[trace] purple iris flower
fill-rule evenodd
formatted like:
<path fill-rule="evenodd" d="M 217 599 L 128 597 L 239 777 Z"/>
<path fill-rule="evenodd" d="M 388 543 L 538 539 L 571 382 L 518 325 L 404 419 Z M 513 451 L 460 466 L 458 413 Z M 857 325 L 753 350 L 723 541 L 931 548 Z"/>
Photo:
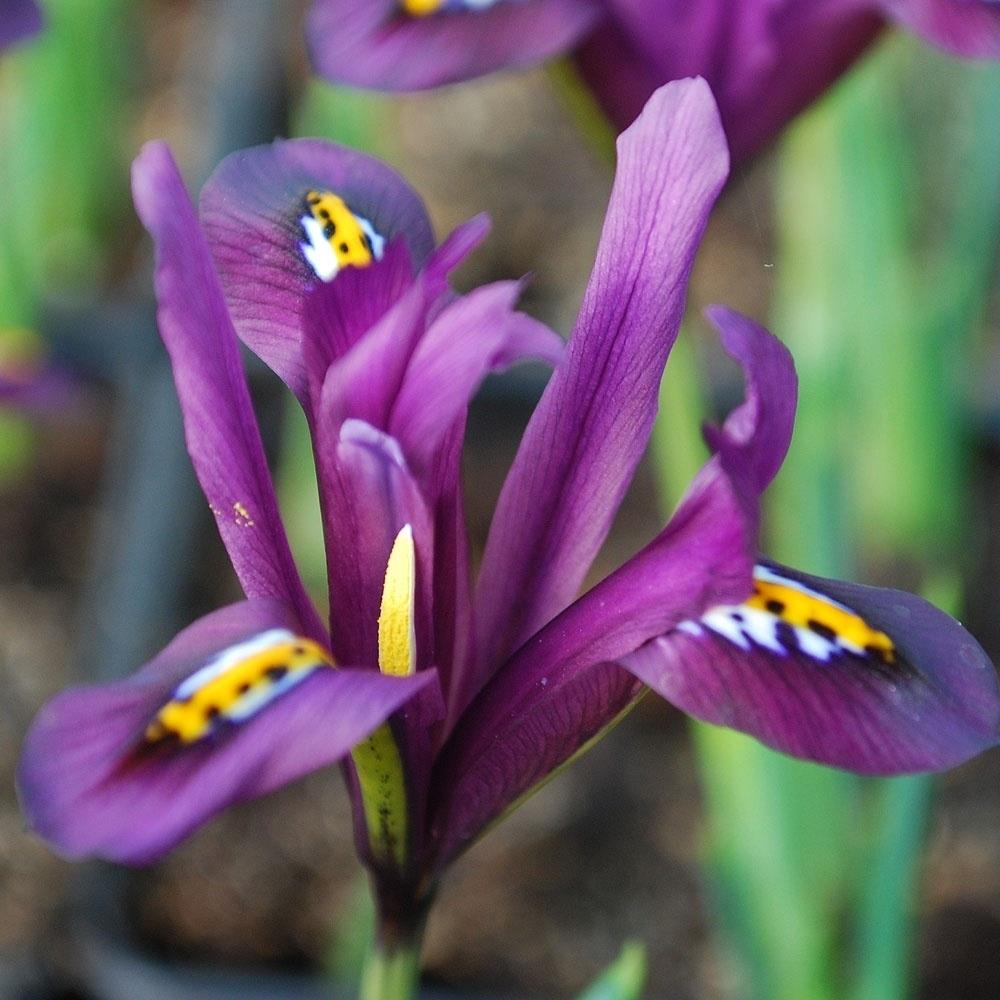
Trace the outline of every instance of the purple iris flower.
<path fill-rule="evenodd" d="M 15 43 L 23 40 L 40 31 L 43 25 L 42 13 L 35 0 L 0 0 L 0 51 Z"/>
<path fill-rule="evenodd" d="M 37 346 L 24 331 L 9 330 L 3 331 L 10 344 L 7 348 L 0 347 L 0 410 L 11 410 L 27 414 L 43 415 L 53 413 L 72 405 L 79 397 L 79 387 L 69 374 L 48 363 Z"/>
<path fill-rule="evenodd" d="M 569 344 L 513 308 L 520 285 L 499 282 L 456 297 L 445 277 L 486 232 L 477 218 L 436 247 L 421 202 L 396 174 L 372 158 L 316 140 L 281 142 L 229 156 L 204 187 L 198 220 L 166 146 L 147 146 L 134 166 L 135 204 L 156 245 L 160 329 L 172 360 L 192 461 L 247 599 L 198 620 L 128 680 L 65 691 L 43 708 L 27 737 L 18 781 L 30 825 L 64 854 L 142 863 L 158 858 L 220 810 L 340 760 L 351 791 L 359 853 L 374 874 L 384 933 L 409 934 L 444 867 L 489 825 L 618 720 L 649 687 L 696 717 L 744 730 L 785 752 L 866 774 L 945 769 L 995 744 L 1000 736 L 1000 688 L 994 668 L 976 641 L 956 622 L 913 595 L 808 577 L 757 556 L 758 500 L 784 458 L 792 430 L 797 385 L 790 355 L 769 332 L 723 307 L 708 314 L 746 378 L 745 399 L 707 438 L 713 452 L 662 532 L 609 577 L 577 596 L 648 443 L 662 371 L 678 331 L 690 269 L 711 208 L 728 174 L 728 152 L 715 104 L 704 80 L 686 80 L 662 87 L 620 141 L 617 174 L 591 279 Z M 329 628 L 317 614 L 293 565 L 241 366 L 237 334 L 271 365 L 301 400 L 311 426 L 323 510 L 329 582 Z M 460 458 L 468 401 L 485 374 L 525 357 L 546 358 L 555 368 L 507 477 L 475 581 L 470 570 L 461 491 Z"/>
<path fill-rule="evenodd" d="M 873 42 L 887 20 L 899 23 L 949 52 L 972 57 L 1000 57 L 1000 3 L 990 0 L 619 0 L 314 0 L 307 33 L 313 63 L 318 73 L 333 81 L 385 90 L 417 90 L 472 78 L 502 68 L 526 65 L 575 48 L 583 75 L 616 125 L 623 129 L 633 120 L 656 88 L 671 80 L 699 74 L 708 80 L 718 101 L 734 163 L 741 163 L 817 97 Z"/>

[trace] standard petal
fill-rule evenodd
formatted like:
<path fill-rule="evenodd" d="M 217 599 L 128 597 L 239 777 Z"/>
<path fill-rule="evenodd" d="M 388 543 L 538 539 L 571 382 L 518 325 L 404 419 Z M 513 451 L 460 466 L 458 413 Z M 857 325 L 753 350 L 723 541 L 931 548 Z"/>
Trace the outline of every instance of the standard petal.
<path fill-rule="evenodd" d="M 294 614 L 274 602 L 258 601 L 228 607 L 193 624 L 137 675 L 115 684 L 71 689 L 53 699 L 39 714 L 27 736 L 17 778 L 29 825 L 66 857 L 98 856 L 131 864 L 148 863 L 163 855 L 223 808 L 260 795 L 339 760 L 389 716 L 434 679 L 433 671 L 409 678 L 391 678 L 369 670 L 319 668 L 251 716 L 192 744 L 147 744 L 147 728 L 180 683 L 200 668 L 206 659 L 267 629 L 294 627 Z"/>
<path fill-rule="evenodd" d="M 679 325 L 691 265 L 711 207 L 727 175 L 727 151 L 712 96 L 703 80 L 672 83 L 656 93 L 638 121 L 619 140 L 619 165 L 597 257 L 580 316 L 566 352 L 532 418 L 502 492 L 490 531 L 476 598 L 478 657 L 484 673 L 571 601 L 604 538 L 644 450 L 656 412 L 659 381 Z"/>
<path fill-rule="evenodd" d="M 317 345 L 323 343 L 330 325 L 331 311 L 339 308 L 338 292 L 333 286 L 320 288 L 309 294 L 305 314 L 305 357 L 310 359 L 310 379 L 320 376 L 319 397 L 313 400 L 319 424 L 334 432 L 345 419 L 352 418 L 363 420 L 383 430 L 388 429 L 393 403 L 401 388 L 406 371 L 418 342 L 426 331 L 431 301 L 434 296 L 429 294 L 427 276 L 421 273 L 387 313 L 341 357 L 324 369 L 320 366 Z"/>
<path fill-rule="evenodd" d="M 44 24 L 41 10 L 33 0 L 4 0 L 0 12 L 0 50 L 29 37 L 40 31 Z"/>
<path fill-rule="evenodd" d="M 448 305 L 431 325 L 417 347 L 393 405 L 389 428 L 400 442 L 413 468 L 419 472 L 428 469 L 443 439 L 456 420 L 463 418 L 469 403 L 485 376 L 522 358 L 533 357 L 553 363 L 562 356 L 563 342 L 559 336 L 532 318 L 512 311 L 522 287 L 519 282 L 500 282 L 479 288 Z"/>
<path fill-rule="evenodd" d="M 309 191 L 330 192 L 344 201 L 352 213 L 366 220 L 387 245 L 402 237 L 414 267 L 421 268 L 433 248 L 433 235 L 422 201 L 398 174 L 376 158 L 321 140 L 300 138 L 233 153 L 222 162 L 205 185 L 200 199 L 200 215 L 239 336 L 301 396 L 307 383 L 301 356 L 302 315 L 304 294 L 321 282 L 304 252 L 303 207 Z M 337 281 L 352 268 L 346 268 L 333 279 Z"/>
<path fill-rule="evenodd" d="M 170 356 L 183 416 L 188 452 L 246 596 L 278 598 L 296 609 L 304 632 L 325 642 L 325 632 L 295 568 L 278 509 L 275 493 L 249 395 L 238 344 L 212 261 L 181 178 L 167 145 L 153 142 L 145 147 L 133 166 L 133 192 L 137 211 L 157 246 L 155 279 L 160 332 Z"/>
<path fill-rule="evenodd" d="M 997 58 L 1000 54 L 1000 7 L 995 0 L 881 0 L 880 5 L 887 15 L 932 43 L 959 56 L 985 58 Z"/>
<path fill-rule="evenodd" d="M 406 14 L 399 0 L 315 0 L 309 15 L 307 33 L 309 52 L 316 72 L 334 82 L 386 90 L 418 90 L 476 77 L 500 69 L 528 66 L 567 50 L 600 20 L 600 6 L 593 0 L 500 0 L 487 9 L 448 10 L 417 17 Z"/>
<path fill-rule="evenodd" d="M 718 103 L 734 166 L 742 164 L 830 85 L 877 36 L 883 22 L 869 3 L 836 0 L 746 0 L 736 5 L 707 0 L 606 0 L 607 18 L 600 30 L 588 37 L 577 54 L 581 71 L 610 117 L 623 129 L 633 120 L 656 87 L 668 81 L 694 75 L 705 76 Z M 650 31 L 651 24 L 669 25 L 669 30 Z"/>
<path fill-rule="evenodd" d="M 703 720 L 744 731 L 783 752 L 860 773 L 885 774 L 938 770 L 955 765 L 1000 742 L 1000 691 L 996 671 L 979 644 L 957 622 L 918 597 L 902 592 L 822 579 L 764 563 L 755 573 L 759 592 L 748 602 L 718 608 L 653 641 L 619 662 L 645 683 L 683 710 Z"/>

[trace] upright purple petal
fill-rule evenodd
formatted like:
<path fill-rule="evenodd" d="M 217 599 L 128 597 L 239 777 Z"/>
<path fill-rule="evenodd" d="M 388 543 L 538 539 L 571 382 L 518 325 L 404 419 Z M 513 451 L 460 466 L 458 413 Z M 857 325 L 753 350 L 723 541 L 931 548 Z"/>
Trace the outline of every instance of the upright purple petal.
<path fill-rule="evenodd" d="M 532 418 L 502 492 L 490 533 L 475 601 L 482 675 L 571 601 L 604 538 L 644 450 L 657 408 L 657 393 L 663 368 L 679 327 L 691 265 L 711 207 L 727 175 L 726 148 L 712 96 L 703 80 L 672 83 L 656 93 L 638 122 L 619 139 L 619 165 L 597 257 L 580 316 L 564 357 Z"/>
<path fill-rule="evenodd" d="M 248 597 L 277 598 L 297 610 L 303 631 L 325 641 L 325 632 L 295 568 L 277 506 L 274 489 L 248 391 L 237 340 L 225 306 L 219 280 L 179 172 L 165 143 L 152 143 L 144 147 L 133 168 L 133 192 L 138 213 L 156 243 L 156 285 L 160 331 L 170 356 L 183 415 L 188 451 L 238 577 Z"/>
<path fill-rule="evenodd" d="M 302 397 L 306 381 L 301 355 L 302 312 L 305 293 L 321 283 L 303 252 L 303 204 L 308 191 L 331 192 L 343 199 L 352 211 L 367 220 L 388 244 L 399 236 L 405 241 L 413 266 L 420 269 L 433 248 L 433 234 L 421 200 L 398 174 L 376 158 L 321 140 L 300 138 L 233 153 L 222 162 L 201 191 L 200 215 L 222 282 L 238 335 Z M 373 277 L 354 278 L 360 288 L 366 288 Z M 346 268 L 333 279 L 338 282 L 350 269 Z"/>
<path fill-rule="evenodd" d="M 745 731 L 782 752 L 862 773 L 887 774 L 945 769 L 1000 743 L 1000 687 L 995 669 L 977 642 L 955 621 L 915 595 L 811 577 L 770 563 L 758 568 L 755 601 L 719 607 L 649 643 L 619 662 L 665 698 L 700 719 Z"/>
<path fill-rule="evenodd" d="M 361 419 L 382 429 L 387 429 L 394 400 L 400 390 L 406 370 L 418 342 L 426 330 L 431 300 L 426 275 L 421 274 L 412 282 L 407 290 L 366 334 L 359 338 L 346 353 L 327 366 L 321 348 L 330 327 L 331 310 L 339 307 L 339 295 L 335 286 L 324 286 L 309 294 L 305 307 L 303 357 L 307 360 L 313 393 L 319 388 L 318 397 L 312 400 L 318 421 L 333 430 L 347 418 Z"/>
<path fill-rule="evenodd" d="M 66 857 L 98 856 L 137 865 L 158 859 L 224 807 L 261 795 L 340 759 L 390 715 L 434 679 L 432 672 L 408 678 L 389 678 L 373 671 L 322 667 L 253 715 L 193 744 L 148 745 L 143 738 L 149 724 L 180 683 L 218 652 L 272 628 L 295 628 L 295 614 L 274 601 L 253 601 L 220 610 L 187 628 L 155 659 L 132 678 L 112 684 L 71 689 L 54 698 L 39 714 L 27 736 L 17 778 L 29 824 Z"/>
<path fill-rule="evenodd" d="M 41 30 L 44 23 L 41 10 L 35 0 L 0 0 L 0 51 L 35 34 Z"/>
<path fill-rule="evenodd" d="M 994 0 L 880 0 L 880 6 L 888 16 L 941 48 L 960 56 L 986 58 L 1000 58 L 1000 5 Z"/>
<path fill-rule="evenodd" d="M 418 90 L 476 77 L 500 69 L 527 66 L 566 51 L 599 21 L 601 5 L 593 0 L 500 0 L 487 9 L 445 10 L 420 17 L 408 16 L 399 0 L 315 0 L 309 15 L 307 33 L 310 56 L 316 72 L 334 82 L 386 90 Z"/>
<path fill-rule="evenodd" d="M 417 346 L 392 409 L 390 429 L 400 442 L 411 464 L 418 470 L 428 468 L 440 447 L 442 439 L 457 419 L 463 417 L 469 402 L 487 374 L 522 358 L 533 357 L 555 363 L 563 354 L 563 343 L 559 336 L 531 318 L 512 311 L 522 287 L 519 282 L 501 282 L 479 288 L 455 301 L 441 312 Z"/>

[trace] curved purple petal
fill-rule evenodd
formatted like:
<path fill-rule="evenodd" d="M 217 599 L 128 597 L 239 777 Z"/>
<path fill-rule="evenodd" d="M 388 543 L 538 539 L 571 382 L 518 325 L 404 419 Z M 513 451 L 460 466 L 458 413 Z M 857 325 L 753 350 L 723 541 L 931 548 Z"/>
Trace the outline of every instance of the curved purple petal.
<path fill-rule="evenodd" d="M 781 466 L 791 441 L 797 400 L 797 380 L 791 355 L 781 342 L 762 327 L 737 312 L 721 306 L 711 306 L 704 313 L 719 332 L 724 348 L 742 367 L 746 384 L 744 402 L 731 412 L 721 428 L 706 426 L 704 433 L 709 447 L 720 456 L 730 476 L 740 483 L 745 493 L 755 499 L 767 488 Z"/>
<path fill-rule="evenodd" d="M 663 532 L 632 559 L 577 600 L 523 645 L 473 700 L 446 745 L 436 777 L 437 834 L 446 858 L 458 851 L 486 825 L 609 724 L 638 693 L 612 664 L 627 658 L 647 642 L 718 605 L 739 602 L 750 592 L 758 525 L 758 499 L 785 454 L 791 434 L 796 385 L 791 355 L 771 334 L 738 314 L 716 307 L 709 311 L 729 352 L 743 366 L 746 382 L 745 400 L 713 435 L 718 451 L 702 469 Z"/>
<path fill-rule="evenodd" d="M 464 417 L 465 409 L 486 375 L 527 356 L 555 363 L 562 357 L 564 344 L 560 337 L 539 322 L 512 310 L 522 290 L 520 282 L 500 282 L 478 288 L 447 306 L 433 322 L 415 350 L 399 392 L 393 404 L 389 428 L 401 444 L 408 459 L 418 474 L 432 463 L 444 437 L 456 420 Z"/>
<path fill-rule="evenodd" d="M 41 30 L 44 24 L 42 12 L 35 0 L 2 0 L 0 7 L 0 51 L 35 34 Z"/>
<path fill-rule="evenodd" d="M 421 17 L 406 15 L 399 0 L 315 0 L 308 19 L 307 36 L 311 60 L 317 73 L 334 82 L 386 90 L 418 90 L 476 77 L 499 69 L 529 66 L 566 51 L 600 20 L 600 5 L 592 0 L 500 0 L 488 9 L 444 11 Z"/>
<path fill-rule="evenodd" d="M 880 0 L 880 6 L 888 16 L 941 48 L 960 56 L 986 58 L 1000 58 L 1000 5 L 994 0 Z"/>
<path fill-rule="evenodd" d="M 756 575 L 766 588 L 754 602 L 724 606 L 653 641 L 619 662 L 679 708 L 701 719 L 747 732 L 774 748 L 793 755 L 861 773 L 882 775 L 949 768 L 1000 742 L 1000 687 L 995 669 L 978 643 L 955 621 L 915 595 L 823 579 L 764 563 Z"/>
<path fill-rule="evenodd" d="M 476 697 L 462 715 L 436 771 L 438 831 L 443 859 L 450 858 L 484 827 L 607 726 L 640 691 L 612 661 L 631 652 L 651 637 L 723 600 L 739 600 L 748 592 L 755 525 L 746 525 L 742 502 L 715 458 L 707 465 L 664 532 L 636 557 L 573 604 L 520 649 Z"/>
<path fill-rule="evenodd" d="M 619 138 L 619 165 L 595 265 L 574 334 L 532 418 L 502 492 L 490 531 L 476 598 L 479 661 L 484 675 L 573 598 L 604 537 L 645 448 L 656 411 L 658 386 L 666 359 L 678 330 L 691 265 L 711 207 L 727 175 L 726 148 L 712 96 L 703 80 L 672 83 L 656 93 L 637 123 Z"/>
<path fill-rule="evenodd" d="M 326 634 L 298 574 L 290 552 L 258 428 L 252 408 L 236 336 L 227 313 L 217 275 L 182 180 L 166 144 L 152 142 L 143 148 L 133 167 L 133 193 L 138 214 L 155 241 L 156 251 L 155 279 L 160 333 L 169 352 L 182 411 L 188 452 L 236 572 L 248 597 L 276 597 L 296 609 L 303 631 L 325 643 Z"/>
<path fill-rule="evenodd" d="M 310 190 L 329 191 L 343 199 L 353 213 L 366 219 L 388 244 L 401 236 L 414 267 L 421 268 L 434 246 L 432 229 L 420 198 L 394 170 L 373 157 L 318 139 L 281 141 L 231 154 L 220 164 L 201 191 L 200 215 L 238 334 L 302 398 L 307 383 L 301 356 L 302 315 L 305 293 L 321 283 L 301 248 L 304 236 L 301 221 L 305 196 Z M 361 268 L 374 274 L 354 279 L 361 290 L 388 277 L 384 268 Z M 338 282 L 350 268 L 345 268 L 333 281 Z M 374 294 L 380 300 L 386 294 L 377 288 Z"/>
<path fill-rule="evenodd" d="M 433 671 L 407 678 L 387 677 L 370 670 L 320 668 L 247 720 L 228 726 L 198 743 L 149 746 L 142 738 L 148 724 L 177 687 L 213 654 L 271 627 L 294 628 L 294 615 L 275 602 L 253 601 L 217 611 L 186 629 L 156 658 L 132 678 L 112 684 L 68 689 L 44 707 L 28 733 L 17 777 L 29 825 L 66 857 L 98 856 L 131 864 L 145 864 L 163 855 L 223 808 L 265 793 L 338 760 L 434 678 Z"/>
<path fill-rule="evenodd" d="M 577 57 L 580 69 L 608 114 L 622 129 L 633 120 L 655 88 L 668 81 L 697 74 L 706 78 L 718 104 L 734 165 L 742 164 L 830 85 L 876 37 L 883 23 L 870 4 L 837 0 L 745 0 L 737 5 L 705 0 L 606 0 L 608 20 L 583 43 Z M 664 25 L 663 30 L 650 30 L 650 25 Z"/>

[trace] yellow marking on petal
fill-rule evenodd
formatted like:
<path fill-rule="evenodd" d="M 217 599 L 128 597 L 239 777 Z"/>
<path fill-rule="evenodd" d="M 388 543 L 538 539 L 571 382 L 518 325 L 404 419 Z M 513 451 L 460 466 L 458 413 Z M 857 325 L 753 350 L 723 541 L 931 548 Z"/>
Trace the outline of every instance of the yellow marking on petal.
<path fill-rule="evenodd" d="M 415 549 L 411 525 L 407 524 L 398 533 L 388 559 L 378 622 L 379 667 L 382 673 L 394 676 L 409 676 L 416 670 L 416 648 L 414 628 L 415 581 Z"/>
<path fill-rule="evenodd" d="M 173 739 L 184 745 L 193 744 L 211 734 L 221 721 L 242 722 L 303 680 L 317 668 L 335 666 L 332 657 L 321 645 L 282 629 L 274 629 L 228 648 L 178 686 L 171 699 L 157 713 L 145 730 L 145 740 L 151 744 Z"/>
<path fill-rule="evenodd" d="M 888 635 L 872 627 L 858 614 L 817 594 L 802 590 L 791 583 L 787 585 L 758 577 L 754 581 L 754 593 L 744 602 L 746 606 L 772 614 L 792 626 L 814 632 L 828 639 L 838 638 L 865 652 L 891 663 L 895 661 L 896 653 L 894 643 Z"/>
<path fill-rule="evenodd" d="M 330 281 L 345 267 L 366 267 L 382 257 L 385 246 L 385 238 L 377 232 L 368 220 L 354 213 L 342 198 L 332 192 L 309 190 L 303 201 L 304 213 L 299 221 L 307 241 L 300 244 L 303 254 L 317 275 L 324 281 Z"/>
<path fill-rule="evenodd" d="M 426 17 L 439 11 L 444 5 L 444 0 L 403 0 L 401 5 L 405 13 L 413 17 Z"/>
<path fill-rule="evenodd" d="M 373 853 L 379 860 L 394 860 L 401 868 L 406 862 L 408 827 L 407 796 L 403 761 L 390 724 L 385 723 L 354 748 L 352 756 L 358 779 L 370 845 Z"/>

